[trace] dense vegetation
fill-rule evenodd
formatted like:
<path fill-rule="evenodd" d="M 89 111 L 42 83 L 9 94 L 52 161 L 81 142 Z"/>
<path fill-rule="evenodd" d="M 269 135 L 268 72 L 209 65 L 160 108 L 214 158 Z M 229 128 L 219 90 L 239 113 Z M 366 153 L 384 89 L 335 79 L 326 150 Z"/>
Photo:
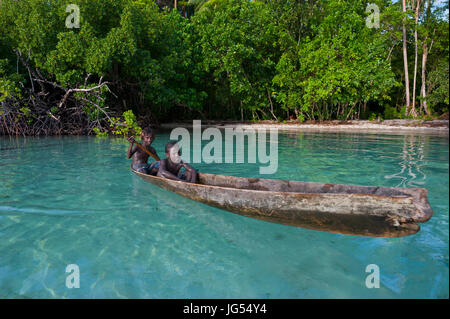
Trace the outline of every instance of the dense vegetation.
<path fill-rule="evenodd" d="M 204 0 L 179 1 L 175 10 L 172 1 L 132 0 L 1 0 L 0 8 L 0 134 L 85 134 L 107 132 L 125 133 L 136 123 L 135 114 L 141 124 L 187 119 L 284 120 L 290 119 L 305 120 L 430 117 L 449 112 L 449 42 L 448 4 L 431 0 L 390 1 L 383 0 Z M 367 10 L 369 3 L 375 3 L 380 11 L 378 28 L 374 10 Z M 79 9 L 79 25 L 76 25 L 76 11 L 67 6 L 75 3 Z"/>

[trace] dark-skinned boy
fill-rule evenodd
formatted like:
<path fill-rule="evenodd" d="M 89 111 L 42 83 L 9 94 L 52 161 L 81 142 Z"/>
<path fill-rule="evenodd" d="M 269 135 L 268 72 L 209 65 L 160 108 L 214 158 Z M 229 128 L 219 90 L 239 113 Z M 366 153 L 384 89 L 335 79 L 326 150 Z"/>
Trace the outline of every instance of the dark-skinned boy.
<path fill-rule="evenodd" d="M 150 155 L 140 149 L 137 145 L 132 146 L 135 142 L 134 137 L 129 137 L 131 138 L 127 138 L 130 144 L 127 154 L 128 159 L 132 157 L 132 168 L 139 172 L 146 174 L 155 175 L 157 174 L 160 163 L 159 161 L 154 162 L 150 164 L 147 163 L 149 156 Z M 155 139 L 155 135 L 151 129 L 152 128 L 146 128 L 142 130 L 141 135 L 142 141 L 141 145 L 145 148 L 151 153 L 157 155 L 156 151 L 151 145 Z"/>
<path fill-rule="evenodd" d="M 191 183 L 197 183 L 197 171 L 193 167 L 188 164 L 183 162 L 180 157 L 181 155 L 178 144 L 175 142 L 168 142 L 165 148 L 166 158 L 161 160 L 157 176 L 179 181 L 183 181 Z M 180 174 L 180 170 L 184 167 L 186 171 L 182 174 Z"/>

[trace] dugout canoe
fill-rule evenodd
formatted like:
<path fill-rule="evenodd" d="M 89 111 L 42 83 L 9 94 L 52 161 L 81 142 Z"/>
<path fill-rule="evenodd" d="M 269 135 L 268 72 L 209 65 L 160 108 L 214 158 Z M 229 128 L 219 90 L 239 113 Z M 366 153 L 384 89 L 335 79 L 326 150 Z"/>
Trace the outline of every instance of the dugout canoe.
<path fill-rule="evenodd" d="M 199 173 L 199 184 L 194 184 L 180 181 L 176 181 L 140 173 L 132 169 L 139 177 L 150 183 L 193 200 L 234 213 L 270 222 L 316 230 L 342 234 L 378 237 L 399 237 L 413 234 L 419 231 L 421 227 L 416 223 L 423 223 L 430 219 L 433 213 L 427 198 L 427 190 L 423 188 L 398 188 L 334 184 L 254 178 L 247 178 L 203 173 Z"/>

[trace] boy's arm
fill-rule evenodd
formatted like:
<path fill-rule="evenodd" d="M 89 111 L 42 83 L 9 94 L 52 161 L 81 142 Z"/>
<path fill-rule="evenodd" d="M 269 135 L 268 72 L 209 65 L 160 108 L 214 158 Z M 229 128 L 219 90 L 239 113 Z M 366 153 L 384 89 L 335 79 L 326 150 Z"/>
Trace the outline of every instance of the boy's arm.
<path fill-rule="evenodd" d="M 197 170 L 187 163 L 181 162 L 181 166 L 185 168 L 186 172 L 186 181 L 192 183 L 197 183 L 198 181 Z"/>
<path fill-rule="evenodd" d="M 159 169 L 157 175 L 157 176 L 162 177 L 169 179 L 179 181 L 183 181 L 175 175 L 168 171 L 165 166 L 166 166 L 166 160 L 161 160 L 160 163 Z"/>
<path fill-rule="evenodd" d="M 138 147 L 135 145 L 133 148 L 134 140 L 129 139 L 130 143 L 127 153 L 127 157 L 128 159 L 131 158 L 132 155 L 137 151 Z"/>
<path fill-rule="evenodd" d="M 190 164 L 183 162 L 181 164 L 186 170 L 187 171 L 191 171 L 189 172 L 196 171 L 195 168 L 193 168 Z"/>

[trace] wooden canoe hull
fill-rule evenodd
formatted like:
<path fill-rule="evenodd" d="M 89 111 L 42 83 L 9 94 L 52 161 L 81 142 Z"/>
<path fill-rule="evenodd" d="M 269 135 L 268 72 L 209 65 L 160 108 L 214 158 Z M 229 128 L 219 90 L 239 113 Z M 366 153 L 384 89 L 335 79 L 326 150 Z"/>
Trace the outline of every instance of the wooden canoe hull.
<path fill-rule="evenodd" d="M 380 237 L 400 237 L 416 233 L 421 228 L 415 223 L 427 221 L 433 213 L 427 199 L 427 190 L 422 188 L 393 188 L 314 183 L 238 177 L 203 173 L 199 174 L 200 184 L 194 184 L 143 174 L 132 170 L 140 177 L 146 181 L 162 188 L 199 202 L 241 215 L 271 222 L 315 230 L 352 235 Z"/>

